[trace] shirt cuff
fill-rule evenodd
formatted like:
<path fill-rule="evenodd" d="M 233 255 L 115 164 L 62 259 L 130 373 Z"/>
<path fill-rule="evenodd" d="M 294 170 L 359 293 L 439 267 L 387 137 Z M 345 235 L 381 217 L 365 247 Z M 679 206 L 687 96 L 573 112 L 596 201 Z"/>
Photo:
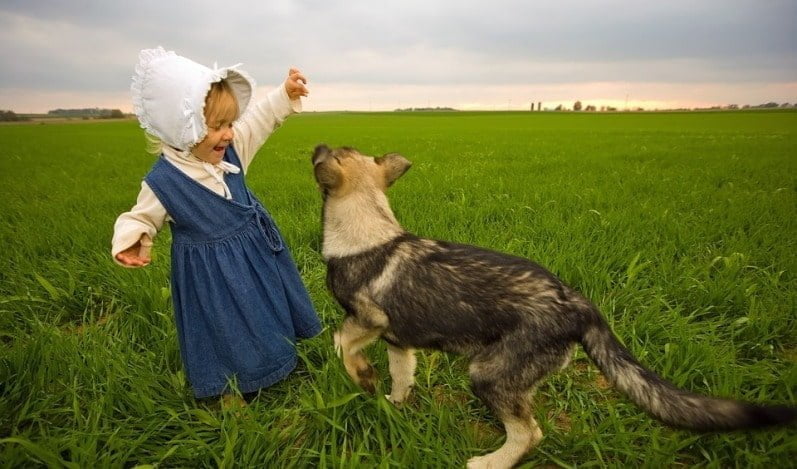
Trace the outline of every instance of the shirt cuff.
<path fill-rule="evenodd" d="M 283 83 L 275 89 L 269 92 L 268 96 L 268 100 L 271 105 L 275 115 L 280 123 L 291 114 L 302 112 L 302 104 L 301 99 L 291 100 L 288 95 Z"/>
<path fill-rule="evenodd" d="M 153 244 L 152 238 L 153 234 L 151 230 L 135 222 L 128 222 L 116 227 L 116 231 L 112 240 L 112 246 L 111 253 L 113 261 L 118 265 L 128 268 L 132 267 L 119 262 L 116 258 L 116 255 L 134 245 L 140 241 L 143 248 L 148 252 Z"/>

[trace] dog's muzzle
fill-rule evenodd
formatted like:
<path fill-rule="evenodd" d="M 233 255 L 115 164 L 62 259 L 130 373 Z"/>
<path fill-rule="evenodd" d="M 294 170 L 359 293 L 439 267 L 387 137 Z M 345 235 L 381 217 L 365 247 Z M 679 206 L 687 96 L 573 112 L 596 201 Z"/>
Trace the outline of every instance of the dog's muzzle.
<path fill-rule="evenodd" d="M 320 163 L 324 161 L 329 155 L 331 153 L 331 149 L 325 144 L 320 144 L 315 147 L 312 158 L 312 164 L 315 166 Z"/>

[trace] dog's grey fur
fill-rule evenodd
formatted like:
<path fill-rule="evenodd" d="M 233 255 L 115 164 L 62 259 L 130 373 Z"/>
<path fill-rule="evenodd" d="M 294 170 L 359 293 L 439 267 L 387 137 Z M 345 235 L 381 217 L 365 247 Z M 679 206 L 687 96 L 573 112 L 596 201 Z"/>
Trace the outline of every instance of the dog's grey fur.
<path fill-rule="evenodd" d="M 677 389 L 640 365 L 614 335 L 594 305 L 542 267 L 528 260 L 472 246 L 420 238 L 403 230 L 392 213 L 385 194 L 387 188 L 409 168 L 410 162 L 396 153 L 373 159 L 347 147 L 333 150 L 322 144 L 316 148 L 312 159 L 316 178 L 323 195 L 323 254 L 328 266 L 327 284 L 347 314 L 334 339 L 350 376 L 365 389 L 374 392 L 376 375 L 361 349 L 380 337 L 387 342 L 392 386 L 388 399 L 397 404 L 406 398 L 414 382 L 415 348 L 429 348 L 462 354 L 468 357 L 472 391 L 500 417 L 507 431 L 507 441 L 498 451 L 469 460 L 469 467 L 511 467 L 543 437 L 532 415 L 529 391 L 547 375 L 566 366 L 575 344 L 581 344 L 609 380 L 649 414 L 671 425 L 700 430 L 752 428 L 789 422 L 796 418 L 794 407 L 764 407 L 731 400 L 709 398 Z"/>

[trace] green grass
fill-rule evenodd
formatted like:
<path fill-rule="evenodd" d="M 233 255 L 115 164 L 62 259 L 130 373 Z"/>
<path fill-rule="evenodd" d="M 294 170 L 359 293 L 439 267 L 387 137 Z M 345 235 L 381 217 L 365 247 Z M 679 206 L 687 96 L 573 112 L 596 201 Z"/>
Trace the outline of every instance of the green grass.
<path fill-rule="evenodd" d="M 114 219 L 134 203 L 140 181 L 153 161 L 143 153 L 144 139 L 135 122 L 0 126 L 0 246 L 0 466 L 130 467 L 137 465 L 196 467 L 462 467 L 469 457 L 496 449 L 504 440 L 499 422 L 470 394 L 463 359 L 437 352 L 420 352 L 416 391 L 408 404 L 396 410 L 381 397 L 365 396 L 351 383 L 332 349 L 331 333 L 343 315 L 324 287 L 325 268 L 320 255 L 320 198 L 312 179 L 309 156 L 316 143 L 353 146 L 374 156 L 398 150 L 415 165 L 391 190 L 391 202 L 400 221 L 416 234 L 484 246 L 535 259 L 592 299 L 606 315 L 621 339 L 642 362 L 675 384 L 697 392 L 764 402 L 797 403 L 797 112 L 617 114 L 531 113 L 306 114 L 292 118 L 269 140 L 250 169 L 247 182 L 273 214 L 289 242 L 327 331 L 300 345 L 301 365 L 288 379 L 268 389 L 238 414 L 193 399 L 181 369 L 169 295 L 169 230 L 157 238 L 154 263 L 145 269 L 127 270 L 112 264 L 109 251 Z M 581 351 L 569 369 L 543 383 L 536 395 L 536 413 L 546 437 L 523 461 L 522 466 L 605 467 L 788 467 L 797 453 L 796 428 L 769 431 L 699 434 L 671 429 L 653 421 L 613 389 L 609 389 Z M 368 349 L 383 377 L 382 394 L 390 388 L 384 346 Z"/>

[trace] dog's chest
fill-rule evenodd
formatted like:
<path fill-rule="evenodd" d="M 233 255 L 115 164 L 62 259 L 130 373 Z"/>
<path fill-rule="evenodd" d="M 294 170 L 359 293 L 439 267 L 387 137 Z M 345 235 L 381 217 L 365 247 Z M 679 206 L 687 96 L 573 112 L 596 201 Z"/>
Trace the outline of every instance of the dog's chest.
<path fill-rule="evenodd" d="M 363 294 L 367 287 L 381 272 L 381 264 L 379 256 L 369 256 L 359 255 L 340 258 L 333 258 L 327 261 L 327 285 L 329 289 L 339 302 L 345 307 L 352 303 L 354 297 Z"/>

